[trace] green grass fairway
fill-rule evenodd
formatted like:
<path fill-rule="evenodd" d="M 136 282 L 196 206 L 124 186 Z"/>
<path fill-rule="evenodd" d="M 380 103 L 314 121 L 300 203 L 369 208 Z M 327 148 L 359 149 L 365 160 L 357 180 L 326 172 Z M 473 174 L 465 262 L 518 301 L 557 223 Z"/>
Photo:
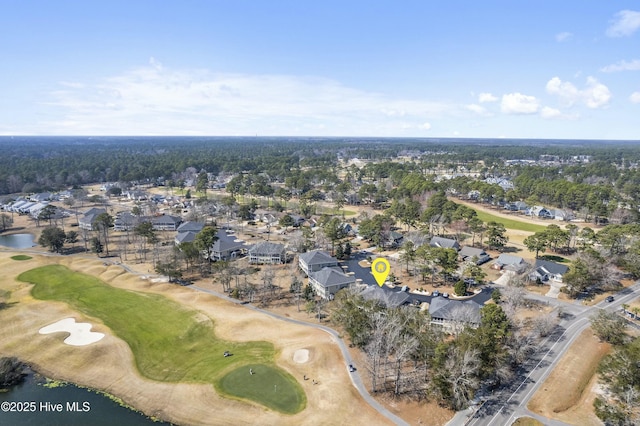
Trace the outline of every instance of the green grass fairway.
<path fill-rule="evenodd" d="M 33 258 L 27 255 L 16 255 L 11 257 L 11 259 L 18 261 L 23 261 L 32 259 Z"/>
<path fill-rule="evenodd" d="M 547 226 L 524 222 L 516 220 L 500 217 L 483 211 L 475 210 L 477 214 L 477 217 L 486 223 L 493 221 L 498 223 L 502 223 L 507 229 L 517 230 L 535 233 L 546 230 Z"/>
<path fill-rule="evenodd" d="M 274 365 L 275 349 L 271 343 L 259 341 L 246 343 L 225 341 L 216 337 L 212 320 L 197 311 L 189 309 L 160 295 L 122 290 L 110 286 L 95 277 L 75 272 L 61 265 L 51 265 L 33 269 L 21 274 L 17 279 L 35 284 L 31 292 L 36 299 L 67 302 L 73 309 L 100 320 L 131 347 L 139 372 L 151 379 L 170 382 L 203 382 L 215 384 L 216 388 L 225 390 L 217 384 L 224 375 L 242 366 L 253 365 L 272 370 L 282 377 L 282 392 L 286 395 L 296 395 L 296 405 L 282 412 L 293 413 L 302 410 L 306 402 L 304 391 L 292 376 Z M 255 393 L 252 386 L 245 389 L 236 386 L 230 394 L 235 397 L 248 399 L 262 404 L 274 410 L 281 411 L 280 405 L 274 405 L 270 394 L 268 399 L 261 393 Z M 229 357 L 222 356 L 225 351 L 230 351 L 233 355 Z"/>
<path fill-rule="evenodd" d="M 283 375 L 281 371 L 266 365 L 245 365 L 234 370 L 225 375 L 219 382 L 220 391 L 225 394 L 262 401 L 264 405 L 271 407 L 281 412 L 293 414 L 302 410 L 306 403 L 303 393 L 295 392 L 295 387 L 290 382 L 294 380 L 290 375 Z M 250 368 L 255 374 L 250 374 Z"/>

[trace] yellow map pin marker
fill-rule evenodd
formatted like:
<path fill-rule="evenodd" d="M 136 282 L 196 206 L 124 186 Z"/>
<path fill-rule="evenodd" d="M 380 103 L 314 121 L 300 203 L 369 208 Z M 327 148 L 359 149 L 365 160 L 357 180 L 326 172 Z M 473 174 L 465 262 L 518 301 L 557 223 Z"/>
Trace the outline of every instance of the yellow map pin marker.
<path fill-rule="evenodd" d="M 382 287 L 390 273 L 390 265 L 387 259 L 382 258 L 378 258 L 373 261 L 371 268 L 373 274 L 379 286 Z"/>

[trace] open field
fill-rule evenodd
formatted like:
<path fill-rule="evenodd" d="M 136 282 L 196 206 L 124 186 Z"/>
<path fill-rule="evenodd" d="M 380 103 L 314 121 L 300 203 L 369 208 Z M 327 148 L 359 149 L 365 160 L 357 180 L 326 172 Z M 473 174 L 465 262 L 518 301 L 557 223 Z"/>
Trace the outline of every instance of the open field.
<path fill-rule="evenodd" d="M 17 252 L 0 249 L 0 288 L 10 296 L 6 307 L 0 310 L 0 321 L 7 326 L 0 328 L 0 355 L 16 356 L 30 363 L 47 376 L 101 390 L 122 399 L 125 403 L 155 417 L 181 424 L 197 425 L 220 424 L 271 424 L 286 425 L 337 424 L 348 418 L 355 424 L 388 424 L 387 420 L 365 403 L 352 385 L 338 346 L 329 335 L 321 331 L 285 322 L 191 289 L 163 283 L 154 283 L 123 271 L 120 266 L 103 264 L 100 260 L 78 257 L 43 256 L 30 252 L 34 259 L 18 262 L 9 258 Z M 115 289 L 134 292 L 153 301 L 158 297 L 167 298 L 169 303 L 183 312 L 177 318 L 189 311 L 203 329 L 207 323 L 215 326 L 215 339 L 239 346 L 261 341 L 270 346 L 273 353 L 273 367 L 286 372 L 282 375 L 296 381 L 307 396 L 306 408 L 296 414 L 282 414 L 258 404 L 221 396 L 211 384 L 193 380 L 174 382 L 152 380 L 139 374 L 133 349 L 101 319 L 63 302 L 37 300 L 31 294 L 33 285 L 16 280 L 17 276 L 31 269 L 52 264 L 66 266 L 69 270 L 91 275 Z M 95 331 L 105 333 L 105 338 L 93 344 L 79 347 L 66 346 L 58 334 L 40 335 L 38 329 L 68 317 L 92 324 Z M 294 354 L 301 349 L 307 350 L 309 355 L 305 362 L 294 361 Z M 178 371 L 159 371 L 160 376 L 179 377 Z M 216 352 L 210 362 L 225 362 L 221 352 Z M 318 386 L 302 379 L 303 375 L 319 380 Z M 183 374 L 195 376 L 195 370 L 186 368 Z M 254 359 L 261 359 L 250 353 L 245 360 Z M 220 376 L 235 370 L 232 365 Z M 189 347 L 183 347 L 184 356 L 188 356 Z M 264 383 L 267 389 L 273 389 L 273 384 Z M 193 331 L 202 332 L 196 324 Z M 255 365 L 266 364 L 259 360 Z M 236 350 L 226 346 L 224 350 Z"/>
<path fill-rule="evenodd" d="M 507 229 L 514 230 L 529 232 L 533 233 L 543 231 L 546 229 L 546 226 L 536 224 L 514 219 L 507 218 L 502 216 L 498 216 L 488 212 L 486 210 L 482 210 L 472 207 L 476 211 L 478 218 L 487 223 L 493 221 L 498 223 L 502 223 Z"/>
<path fill-rule="evenodd" d="M 511 425 L 514 426 L 544 426 L 544 424 L 537 420 L 529 417 L 523 417 L 516 419 L 516 421 Z"/>
<path fill-rule="evenodd" d="M 228 389 L 219 385 L 222 373 L 233 374 L 244 365 L 250 364 L 268 369 L 271 379 L 281 385 L 281 393 L 287 396 L 288 405 L 264 396 L 272 395 L 254 391 L 256 386 L 236 387 L 229 388 L 233 396 L 253 400 L 273 409 L 287 413 L 299 412 L 304 408 L 305 400 L 304 392 L 293 378 L 283 371 L 272 367 L 275 351 L 272 344 L 265 342 L 238 343 L 221 340 L 215 336 L 213 324 L 210 320 L 197 312 L 186 309 L 162 296 L 137 293 L 114 288 L 91 276 L 74 272 L 61 265 L 51 265 L 30 270 L 19 275 L 17 279 L 35 284 L 32 293 L 36 299 L 63 301 L 85 315 L 99 319 L 131 347 L 139 372 L 154 380 L 174 382 L 202 382 L 216 384 L 218 389 Z M 221 356 L 227 349 L 234 355 L 227 357 Z M 248 375 L 248 368 L 242 368 L 244 375 Z"/>
<path fill-rule="evenodd" d="M 600 360 L 612 349 L 609 344 L 601 343 L 589 327 L 575 341 L 543 384 L 530 401 L 528 408 L 538 414 L 574 425 L 602 425 L 601 421 L 594 415 L 593 402 L 596 396 L 594 389 L 596 385 L 596 370 Z"/>

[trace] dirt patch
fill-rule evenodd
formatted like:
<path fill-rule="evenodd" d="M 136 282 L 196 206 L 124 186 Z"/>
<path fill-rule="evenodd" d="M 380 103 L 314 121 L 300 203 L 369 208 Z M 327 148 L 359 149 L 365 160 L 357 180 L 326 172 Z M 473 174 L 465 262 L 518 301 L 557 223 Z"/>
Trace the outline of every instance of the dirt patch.
<path fill-rule="evenodd" d="M 597 376 L 595 372 L 600 361 L 611 349 L 610 345 L 599 341 L 590 328 L 579 336 L 531 400 L 527 407 L 532 411 L 543 416 L 559 420 L 574 425 L 601 425 L 601 421 L 594 415 L 593 402 L 597 394 Z"/>

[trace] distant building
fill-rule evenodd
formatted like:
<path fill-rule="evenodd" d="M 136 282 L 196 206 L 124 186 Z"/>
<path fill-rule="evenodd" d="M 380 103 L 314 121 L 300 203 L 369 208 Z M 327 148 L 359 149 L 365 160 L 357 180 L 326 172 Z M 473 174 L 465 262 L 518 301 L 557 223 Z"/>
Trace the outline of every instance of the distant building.
<path fill-rule="evenodd" d="M 522 273 L 529 265 L 523 258 L 518 256 L 502 253 L 495 261 L 492 266 L 493 269 L 504 270 L 510 271 L 518 273 Z"/>
<path fill-rule="evenodd" d="M 262 242 L 255 245 L 248 250 L 249 258 L 249 262 L 253 264 L 278 264 L 286 262 L 286 252 L 283 244 L 268 242 Z"/>
<path fill-rule="evenodd" d="M 411 303 L 411 297 L 407 292 L 401 291 L 392 291 L 386 290 L 376 285 L 370 285 L 359 294 L 366 300 L 374 300 L 385 306 L 387 308 L 394 308 Z"/>
<path fill-rule="evenodd" d="M 482 249 L 471 247 L 465 246 L 459 251 L 458 255 L 461 261 L 468 262 L 472 261 L 472 259 L 476 258 L 476 265 L 481 265 L 491 260 L 491 257 Z"/>
<path fill-rule="evenodd" d="M 165 215 L 161 216 L 153 217 L 151 220 L 152 225 L 154 230 L 159 231 L 176 231 L 183 220 L 177 216 Z"/>
<path fill-rule="evenodd" d="M 433 297 L 429 307 L 429 312 L 432 324 L 440 325 L 446 328 L 453 328 L 468 325 L 477 329 L 481 322 L 481 313 L 480 315 L 481 306 L 476 302 L 472 300 L 461 301 L 440 297 Z"/>
<path fill-rule="evenodd" d="M 537 259 L 535 263 L 534 270 L 529 274 L 529 279 L 533 281 L 540 279 L 541 282 L 553 281 L 561 283 L 563 282 L 563 276 L 567 273 L 569 268 L 567 266 L 550 261 L 541 259 Z"/>
<path fill-rule="evenodd" d="M 218 239 L 213 244 L 211 251 L 211 256 L 213 260 L 227 260 L 235 258 L 246 250 L 246 246 L 244 241 L 240 240 L 233 234 L 229 234 L 224 230 L 220 229 L 217 233 Z"/>
<path fill-rule="evenodd" d="M 430 241 L 430 246 L 433 247 L 448 248 L 452 248 L 456 250 L 460 250 L 460 246 L 457 240 L 441 237 L 434 236 Z"/>
<path fill-rule="evenodd" d="M 340 289 L 346 288 L 355 283 L 355 279 L 353 276 L 347 275 L 338 267 L 325 267 L 319 271 L 313 272 L 309 275 L 309 283 L 312 287 L 317 295 L 325 299 L 331 300 Z"/>
<path fill-rule="evenodd" d="M 338 260 L 328 254 L 326 251 L 318 250 L 307 252 L 299 255 L 299 268 L 308 276 L 312 273 L 319 271 L 324 268 L 331 267 L 338 267 Z"/>
<path fill-rule="evenodd" d="M 95 230 L 94 225 L 94 221 L 99 215 L 108 212 L 103 208 L 92 208 L 86 211 L 82 217 L 78 218 L 78 224 L 81 229 L 89 231 Z"/>

